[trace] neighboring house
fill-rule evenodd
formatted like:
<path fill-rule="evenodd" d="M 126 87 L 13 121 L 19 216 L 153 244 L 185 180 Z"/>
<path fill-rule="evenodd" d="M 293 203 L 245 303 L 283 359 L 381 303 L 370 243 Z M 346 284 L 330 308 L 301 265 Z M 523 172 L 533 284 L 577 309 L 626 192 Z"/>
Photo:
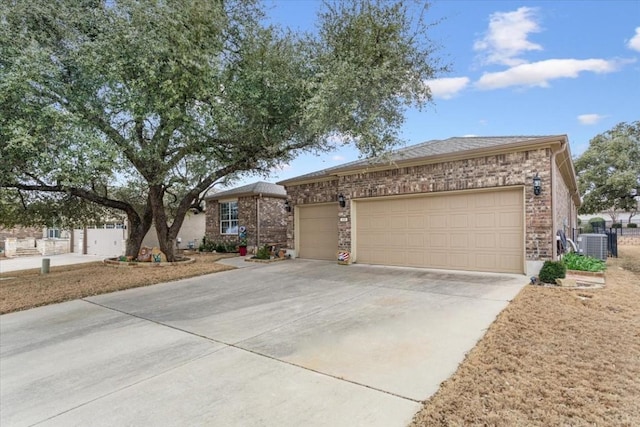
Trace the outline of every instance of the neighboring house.
<path fill-rule="evenodd" d="M 18 226 L 10 229 L 0 228 L 0 249 L 9 257 L 18 256 L 41 255 L 50 255 L 66 253 L 70 252 L 70 248 L 72 231 L 55 228 L 25 227 Z"/>
<path fill-rule="evenodd" d="M 229 190 L 213 194 L 206 197 L 206 237 L 216 242 L 238 243 L 239 227 L 246 227 L 248 246 L 254 248 L 267 244 L 285 245 L 287 241 L 287 213 L 285 209 L 286 193 L 283 186 L 265 182 L 258 182 Z"/>
<path fill-rule="evenodd" d="M 336 260 L 337 251 L 349 251 L 351 260 L 359 263 L 461 270 L 536 274 L 544 261 L 557 258 L 556 230 L 569 231 L 576 226 L 577 211 L 580 201 L 567 136 L 460 137 L 430 141 L 398 150 L 380 159 L 357 161 L 279 182 L 285 186 L 293 211 L 288 220 L 288 245 L 301 258 Z M 534 194 L 534 176 L 540 177 L 540 194 Z"/>
<path fill-rule="evenodd" d="M 126 242 L 128 235 L 128 230 L 123 218 L 118 219 L 114 219 L 103 224 L 87 226 L 81 229 L 76 229 L 72 230 L 72 252 L 83 254 L 111 257 L 119 256 L 125 254 Z"/>
<path fill-rule="evenodd" d="M 206 226 L 206 221 L 205 214 L 200 214 L 198 211 L 194 210 L 188 212 L 185 217 L 183 223 L 177 236 L 177 247 L 180 249 L 198 248 L 201 241 L 205 234 Z M 156 230 L 153 224 L 151 228 L 145 237 L 142 244 L 143 246 L 152 247 L 159 247 L 159 243 Z"/>

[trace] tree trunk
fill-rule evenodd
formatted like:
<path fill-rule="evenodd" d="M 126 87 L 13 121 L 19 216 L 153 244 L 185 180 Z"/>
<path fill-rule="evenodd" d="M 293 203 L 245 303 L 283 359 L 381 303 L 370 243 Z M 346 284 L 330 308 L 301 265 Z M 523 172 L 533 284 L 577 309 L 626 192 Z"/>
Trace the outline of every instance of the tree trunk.
<path fill-rule="evenodd" d="M 153 218 L 150 204 L 148 199 L 145 211 L 141 218 L 133 209 L 127 212 L 129 232 L 126 247 L 125 255 L 137 258 L 144 238 L 150 229 L 152 224 Z"/>
<path fill-rule="evenodd" d="M 160 248 L 167 258 L 167 261 L 172 262 L 176 261 L 175 246 L 175 239 L 178 231 L 170 230 L 167 223 L 167 218 L 164 203 L 164 191 L 161 185 L 154 185 L 150 187 L 149 194 L 149 199 L 153 214 L 153 221 L 155 226 Z"/>
<path fill-rule="evenodd" d="M 132 227 L 129 231 L 129 236 L 126 242 L 126 250 L 125 255 L 135 258 L 138 256 L 143 240 L 150 226 L 150 223 L 145 232 L 145 227 Z"/>

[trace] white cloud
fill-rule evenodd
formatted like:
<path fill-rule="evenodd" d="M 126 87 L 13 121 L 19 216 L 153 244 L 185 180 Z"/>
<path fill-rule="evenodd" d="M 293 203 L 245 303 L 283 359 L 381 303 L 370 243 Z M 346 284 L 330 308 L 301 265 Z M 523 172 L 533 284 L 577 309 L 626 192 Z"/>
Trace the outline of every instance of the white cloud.
<path fill-rule="evenodd" d="M 333 156 L 332 156 L 331 160 L 337 162 L 341 162 L 345 160 L 345 157 L 344 157 L 340 155 L 335 155 Z"/>
<path fill-rule="evenodd" d="M 640 27 L 636 27 L 635 31 L 635 35 L 630 39 L 627 45 L 628 47 L 629 48 L 633 50 L 640 51 Z"/>
<path fill-rule="evenodd" d="M 601 120 L 607 116 L 596 114 L 583 114 L 576 117 L 581 124 L 586 125 L 592 125 L 597 123 Z"/>
<path fill-rule="evenodd" d="M 450 99 L 465 88 L 469 83 L 470 79 L 467 77 L 455 77 L 453 78 L 443 78 L 424 81 L 429 87 L 434 98 Z"/>
<path fill-rule="evenodd" d="M 479 135 L 473 134 L 466 134 L 461 137 L 476 137 Z"/>
<path fill-rule="evenodd" d="M 490 15 L 490 21 L 488 30 L 482 39 L 478 40 L 474 43 L 474 50 L 484 53 L 483 62 L 487 64 L 500 64 L 513 66 L 527 62 L 517 57 L 523 52 L 535 50 L 542 50 L 542 46 L 527 40 L 528 34 L 542 31 L 536 19 L 536 9 L 527 7 L 520 7 L 516 11 L 508 12 L 496 12 Z"/>
<path fill-rule="evenodd" d="M 576 78 L 582 72 L 607 73 L 616 71 L 622 63 L 621 61 L 598 59 L 587 59 L 583 60 L 573 59 L 551 59 L 533 63 L 521 64 L 500 72 L 485 73 L 475 84 L 477 88 L 488 90 L 508 87 L 513 86 L 544 87 L 548 87 L 550 80 L 562 78 Z"/>

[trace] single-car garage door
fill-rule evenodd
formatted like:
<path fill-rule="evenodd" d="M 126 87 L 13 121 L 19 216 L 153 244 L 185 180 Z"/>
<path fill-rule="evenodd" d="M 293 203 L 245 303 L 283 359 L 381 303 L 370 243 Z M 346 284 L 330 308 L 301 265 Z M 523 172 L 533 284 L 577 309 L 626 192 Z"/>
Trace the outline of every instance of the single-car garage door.
<path fill-rule="evenodd" d="M 338 203 L 327 204 L 300 206 L 298 210 L 299 250 L 299 257 L 309 259 L 335 260 L 338 247 Z"/>
<path fill-rule="evenodd" d="M 356 201 L 356 260 L 361 263 L 481 271 L 520 273 L 524 272 L 523 191 L 519 188 L 506 190 L 467 192 L 423 196 Z"/>

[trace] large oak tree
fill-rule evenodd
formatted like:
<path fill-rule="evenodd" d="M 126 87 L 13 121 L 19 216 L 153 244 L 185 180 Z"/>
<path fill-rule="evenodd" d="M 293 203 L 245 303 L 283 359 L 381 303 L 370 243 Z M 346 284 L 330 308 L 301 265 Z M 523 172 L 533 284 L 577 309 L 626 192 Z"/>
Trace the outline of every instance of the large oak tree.
<path fill-rule="evenodd" d="M 422 106 L 432 98 L 425 81 L 447 70 L 434 55 L 434 47 L 428 38 L 425 3 L 377 0 L 336 1 L 324 4 L 314 33 L 296 33 L 267 24 L 260 2 L 236 0 L 13 0 L 0 2 L 0 189 L 4 205 L 2 222 L 10 222 L 33 211 L 33 203 L 53 207 L 48 213 L 76 220 L 85 218 L 86 203 L 125 213 L 130 227 L 126 255 L 136 255 L 147 231 L 155 224 L 161 250 L 174 260 L 174 243 L 187 211 L 198 207 L 204 192 L 213 185 L 247 172 L 264 173 L 304 152 L 329 150 L 338 142 L 355 144 L 364 156 L 377 155 L 397 142 L 405 107 Z"/>
<path fill-rule="evenodd" d="M 614 222 L 618 222 L 618 213 L 626 211 L 634 214 L 637 210 L 640 193 L 640 120 L 632 123 L 620 123 L 613 128 L 592 138 L 588 148 L 575 162 L 580 192 L 583 196 L 583 202 L 579 212 L 589 214 L 603 212 L 607 212 Z"/>

